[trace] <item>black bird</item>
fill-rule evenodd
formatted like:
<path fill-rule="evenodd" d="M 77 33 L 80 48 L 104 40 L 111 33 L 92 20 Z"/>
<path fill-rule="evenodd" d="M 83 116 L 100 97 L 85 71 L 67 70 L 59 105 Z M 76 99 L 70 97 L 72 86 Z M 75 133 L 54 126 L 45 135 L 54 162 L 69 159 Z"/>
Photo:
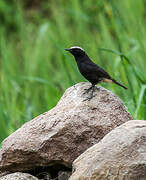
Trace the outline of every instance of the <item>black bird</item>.
<path fill-rule="evenodd" d="M 100 82 L 107 82 L 114 83 L 124 88 L 124 89 L 128 89 L 126 87 L 118 82 L 112 78 L 111 77 L 106 71 L 93 62 L 91 60 L 86 53 L 81 47 L 75 46 L 74 47 L 68 48 L 65 49 L 65 50 L 70 52 L 74 57 L 78 66 L 80 73 L 92 84 L 90 88 L 85 91 L 84 93 L 88 93 L 91 89 L 92 90 L 91 94 L 92 95 L 88 98 L 89 100 L 93 98 L 93 93 L 96 86 L 94 86 Z"/>

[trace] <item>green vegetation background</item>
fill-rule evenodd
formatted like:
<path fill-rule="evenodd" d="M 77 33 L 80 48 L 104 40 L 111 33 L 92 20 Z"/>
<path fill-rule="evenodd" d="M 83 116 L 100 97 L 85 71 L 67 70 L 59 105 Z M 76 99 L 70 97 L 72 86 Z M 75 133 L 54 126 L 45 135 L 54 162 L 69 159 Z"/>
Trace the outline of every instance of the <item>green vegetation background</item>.
<path fill-rule="evenodd" d="M 146 119 L 146 27 L 146 5 L 144 0 L 87 0 L 45 0 L 41 1 L 35 0 L 30 1 L 28 0 L 1 0 L 0 3 L 0 142 L 11 133 L 23 124 L 38 115 L 54 107 L 66 89 L 74 84 L 85 80 L 78 71 L 73 57 L 63 49 L 76 45 L 83 47 L 92 59 L 110 73 L 114 78 L 128 87 L 127 91 L 115 85 L 107 84 L 101 84 L 112 91 L 123 100 L 129 111 L 132 115 L 134 119 Z"/>

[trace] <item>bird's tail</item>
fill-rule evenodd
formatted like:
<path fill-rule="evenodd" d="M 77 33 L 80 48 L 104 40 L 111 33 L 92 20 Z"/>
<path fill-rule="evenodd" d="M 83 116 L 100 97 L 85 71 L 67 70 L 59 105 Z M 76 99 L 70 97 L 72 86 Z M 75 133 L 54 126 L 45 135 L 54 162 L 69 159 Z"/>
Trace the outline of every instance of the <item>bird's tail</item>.
<path fill-rule="evenodd" d="M 117 80 L 111 79 L 113 83 L 114 83 L 124 88 L 124 89 L 128 89 L 128 88 L 116 81 Z"/>

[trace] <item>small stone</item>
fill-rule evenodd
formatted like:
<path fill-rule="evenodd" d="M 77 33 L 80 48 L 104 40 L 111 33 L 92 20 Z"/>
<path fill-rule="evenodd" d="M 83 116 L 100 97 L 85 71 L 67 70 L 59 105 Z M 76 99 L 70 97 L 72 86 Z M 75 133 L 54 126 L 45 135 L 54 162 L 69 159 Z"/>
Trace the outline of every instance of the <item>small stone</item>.
<path fill-rule="evenodd" d="M 39 179 L 27 173 L 17 172 L 15 173 L 10 174 L 0 177 L 0 180 L 39 180 Z"/>

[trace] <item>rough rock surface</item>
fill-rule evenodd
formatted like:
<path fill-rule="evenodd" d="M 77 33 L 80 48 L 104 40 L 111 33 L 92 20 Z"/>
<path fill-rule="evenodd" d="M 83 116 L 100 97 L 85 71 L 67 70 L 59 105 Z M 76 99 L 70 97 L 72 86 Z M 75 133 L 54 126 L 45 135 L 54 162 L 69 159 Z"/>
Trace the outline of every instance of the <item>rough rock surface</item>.
<path fill-rule="evenodd" d="M 81 155 L 73 162 L 73 166 L 75 171 L 72 175 L 69 180 L 146 180 L 146 121 L 140 120 L 134 120 L 127 122 L 120 126 L 116 128 L 109 133 L 98 143 L 87 150 Z"/>
<path fill-rule="evenodd" d="M 68 180 L 72 173 L 68 171 L 60 171 L 58 174 L 58 180 Z"/>
<path fill-rule="evenodd" d="M 27 173 L 16 172 L 16 173 L 9 174 L 5 176 L 0 177 L 0 180 L 39 180 L 39 179 Z"/>
<path fill-rule="evenodd" d="M 72 162 L 82 153 L 88 148 L 95 144 L 105 136 L 109 131 L 127 121 L 132 119 L 132 118 L 123 104 L 119 98 L 109 91 L 101 87 L 95 92 L 96 96 L 89 101 L 84 101 L 88 95 L 83 95 L 84 89 L 90 87 L 90 83 L 79 83 L 66 90 L 66 91 L 61 99 L 55 107 L 49 111 L 44 113 L 41 115 L 26 123 L 19 129 L 12 134 L 3 141 L 2 145 L 2 149 L 0 151 L 0 170 L 3 171 L 8 170 L 14 172 L 19 171 L 30 170 L 36 167 L 41 166 L 50 166 L 56 163 L 63 164 L 68 167 L 71 167 Z"/>
<path fill-rule="evenodd" d="M 11 173 L 12 172 L 7 171 L 1 172 L 0 170 L 0 179 L 3 175 L 4 176 Z"/>

